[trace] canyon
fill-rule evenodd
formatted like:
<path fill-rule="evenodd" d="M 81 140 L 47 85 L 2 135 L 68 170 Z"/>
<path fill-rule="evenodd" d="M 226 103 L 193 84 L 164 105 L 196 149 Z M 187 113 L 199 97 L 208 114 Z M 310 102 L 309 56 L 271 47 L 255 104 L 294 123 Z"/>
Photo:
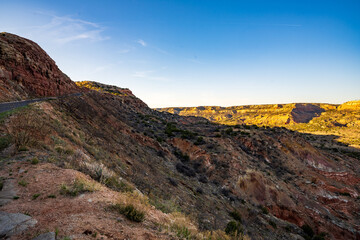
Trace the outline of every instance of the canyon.
<path fill-rule="evenodd" d="M 38 102 L 0 114 L 0 172 L 1 190 L 12 189 L 12 197 L 0 206 L 0 213 L 28 215 L 37 222 L 20 232 L 7 233 L 1 237 L 15 239 L 33 239 L 44 233 L 53 232 L 57 239 L 283 239 L 360 239 L 360 176 L 358 143 L 353 135 L 333 135 L 331 131 L 340 128 L 358 129 L 358 102 L 350 102 L 339 106 L 330 104 L 283 104 L 256 106 L 151 109 L 128 89 L 90 81 L 74 82 L 59 70 L 54 61 L 34 42 L 9 33 L 0 33 L 0 100 L 4 102 L 37 97 L 66 96 Z M 305 131 L 298 126 L 325 121 L 328 125 L 320 131 Z M 326 129 L 332 129 L 324 135 Z"/>

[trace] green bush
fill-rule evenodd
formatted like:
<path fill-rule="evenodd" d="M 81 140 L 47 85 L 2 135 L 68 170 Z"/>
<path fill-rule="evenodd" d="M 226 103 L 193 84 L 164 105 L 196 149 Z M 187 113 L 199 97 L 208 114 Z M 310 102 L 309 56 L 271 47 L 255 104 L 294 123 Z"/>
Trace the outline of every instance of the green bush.
<path fill-rule="evenodd" d="M 261 205 L 259 207 L 261 210 L 263 214 L 268 214 L 269 212 L 267 208 L 265 206 Z"/>
<path fill-rule="evenodd" d="M 173 123 L 167 123 L 165 130 L 165 135 L 166 133 L 168 137 L 173 137 L 174 135 L 175 137 L 174 132 L 179 132 L 180 130 L 176 128 L 175 124 Z"/>
<path fill-rule="evenodd" d="M 338 192 L 339 195 L 351 197 L 351 194 L 348 192 Z"/>
<path fill-rule="evenodd" d="M 186 162 L 190 160 L 190 158 L 187 154 L 180 152 L 182 151 L 176 150 L 175 149 L 174 154 L 177 158 L 183 162 Z"/>
<path fill-rule="evenodd" d="M 131 204 L 125 205 L 125 206 L 120 204 L 116 204 L 110 207 L 112 209 L 123 215 L 130 220 L 136 222 L 141 222 L 144 220 L 145 216 L 145 212 L 138 210 Z"/>
<path fill-rule="evenodd" d="M 311 238 L 314 236 L 314 232 L 312 228 L 307 224 L 305 224 L 301 227 L 305 234 Z"/>
<path fill-rule="evenodd" d="M 162 137 L 156 136 L 156 140 L 160 143 L 162 143 L 164 140 Z"/>
<path fill-rule="evenodd" d="M 24 180 L 23 179 L 21 180 L 17 183 L 21 186 L 25 187 L 29 184 Z"/>
<path fill-rule="evenodd" d="M 311 239 L 314 240 L 325 240 L 325 238 L 327 234 L 323 232 L 321 232 L 321 233 L 316 235 Z"/>
<path fill-rule="evenodd" d="M 242 232 L 243 234 L 243 230 L 241 224 L 241 223 L 234 221 L 230 221 L 227 225 L 225 229 L 225 233 L 231 236 L 239 236 Z"/>
<path fill-rule="evenodd" d="M 10 136 L 3 136 L 5 137 L 0 137 L 0 151 L 4 150 L 6 148 L 10 145 L 11 141 L 11 140 Z"/>
<path fill-rule="evenodd" d="M 28 148 L 25 146 L 20 146 L 18 149 L 18 151 L 22 152 L 23 151 L 28 151 Z"/>
<path fill-rule="evenodd" d="M 200 145 L 205 144 L 204 138 L 200 136 L 199 136 L 194 144 L 196 145 Z"/>
<path fill-rule="evenodd" d="M 35 157 L 31 159 L 31 164 L 35 165 L 39 163 L 39 159 L 36 157 Z"/>
<path fill-rule="evenodd" d="M 277 227 L 276 223 L 270 220 L 269 223 L 275 230 Z"/>
<path fill-rule="evenodd" d="M 242 220 L 241 214 L 237 211 L 236 210 L 229 213 L 229 215 L 235 220 L 241 222 Z"/>
<path fill-rule="evenodd" d="M 131 192 L 135 189 L 130 185 L 128 184 L 123 181 L 119 180 L 119 178 L 114 176 L 107 178 L 104 180 L 104 184 L 108 187 L 116 191 L 125 192 Z"/>
<path fill-rule="evenodd" d="M 40 195 L 39 192 L 38 194 L 34 194 L 32 197 L 32 200 L 36 200 Z"/>
<path fill-rule="evenodd" d="M 56 145 L 55 150 L 58 154 L 63 154 L 64 152 L 64 148 L 60 146 L 57 146 Z"/>
<path fill-rule="evenodd" d="M 231 135 L 233 133 L 233 129 L 231 128 L 229 128 L 225 130 L 225 132 L 227 135 Z"/>
<path fill-rule="evenodd" d="M 181 134 L 181 138 L 183 139 L 187 139 L 191 140 L 189 139 L 194 139 L 194 137 L 198 134 L 187 130 L 180 130 Z"/>

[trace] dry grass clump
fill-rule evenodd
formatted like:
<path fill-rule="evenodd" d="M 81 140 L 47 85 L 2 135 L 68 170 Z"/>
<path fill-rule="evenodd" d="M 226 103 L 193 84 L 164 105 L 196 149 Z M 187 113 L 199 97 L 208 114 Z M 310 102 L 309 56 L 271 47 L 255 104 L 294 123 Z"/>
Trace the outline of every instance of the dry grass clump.
<path fill-rule="evenodd" d="M 186 239 L 203 240 L 205 239 L 210 240 L 214 239 L 231 240 L 250 240 L 250 237 L 242 233 L 238 232 L 237 234 L 227 233 L 222 230 L 204 231 L 200 231 L 198 228 L 189 217 L 180 212 L 175 212 L 166 215 L 167 221 L 160 223 L 161 229 L 170 234 L 175 236 L 180 239 Z"/>
<path fill-rule="evenodd" d="M 151 209 L 151 205 L 149 203 L 149 199 L 144 195 L 139 192 L 133 191 L 135 192 L 131 192 L 119 193 L 116 202 L 108 207 L 109 210 L 115 211 L 123 215 L 128 219 L 135 222 L 142 222 L 145 218 L 145 216 L 149 213 Z"/>
<path fill-rule="evenodd" d="M 72 185 L 70 185 L 62 184 L 60 188 L 60 194 L 65 195 L 72 196 L 74 197 L 82 193 L 89 192 L 93 192 L 99 190 L 100 187 L 96 182 L 87 180 L 82 178 L 76 178 Z"/>
<path fill-rule="evenodd" d="M 17 113 L 10 118 L 9 125 L 7 129 L 8 133 L 12 138 L 12 140 L 15 144 L 17 148 L 28 146 L 36 146 L 39 142 L 44 140 L 46 136 L 48 136 L 51 130 L 49 124 L 49 117 L 42 112 L 41 110 L 34 107 L 28 107 Z"/>
<path fill-rule="evenodd" d="M 77 149 L 71 157 L 70 155 L 69 167 L 74 168 L 90 176 L 95 180 L 99 182 L 116 191 L 125 192 L 132 192 L 135 188 L 131 185 L 124 179 L 118 176 L 115 172 L 108 168 L 103 164 L 93 160 L 86 154 L 80 149 Z"/>
<path fill-rule="evenodd" d="M 115 204 L 110 207 L 110 209 L 114 210 L 123 215 L 130 220 L 136 222 L 141 222 L 144 220 L 145 216 L 145 212 L 137 209 L 137 208 L 133 207 L 135 206 L 131 204 L 124 205 L 120 204 Z"/>

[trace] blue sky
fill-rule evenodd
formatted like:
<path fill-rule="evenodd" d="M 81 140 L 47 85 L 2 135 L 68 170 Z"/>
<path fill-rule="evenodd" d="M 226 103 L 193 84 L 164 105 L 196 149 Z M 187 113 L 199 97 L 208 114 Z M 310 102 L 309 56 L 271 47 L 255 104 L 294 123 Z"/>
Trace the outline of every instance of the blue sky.
<path fill-rule="evenodd" d="M 225 106 L 251 104 L 306 102 L 318 102 L 339 103 L 360 98 L 360 1 L 320 1 L 315 0 L 287 1 L 250 0 L 226 1 L 199 0 L 195 1 L 122 0 L 118 1 L 38 1 L 0 0 L 0 30 L 20 35 L 32 39 L 41 45 L 57 63 L 60 68 L 74 80 L 91 80 L 129 88 L 151 107 L 216 105 Z"/>

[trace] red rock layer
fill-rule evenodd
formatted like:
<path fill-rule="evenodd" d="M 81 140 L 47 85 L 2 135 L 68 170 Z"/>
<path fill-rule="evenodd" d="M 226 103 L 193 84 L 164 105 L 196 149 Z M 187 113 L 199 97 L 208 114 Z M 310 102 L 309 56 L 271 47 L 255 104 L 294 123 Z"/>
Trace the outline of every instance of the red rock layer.
<path fill-rule="evenodd" d="M 74 82 L 59 69 L 56 64 L 40 46 L 30 40 L 8 33 L 0 33 L 0 102 L 18 100 L 33 97 L 55 96 L 79 92 L 79 89 Z"/>

